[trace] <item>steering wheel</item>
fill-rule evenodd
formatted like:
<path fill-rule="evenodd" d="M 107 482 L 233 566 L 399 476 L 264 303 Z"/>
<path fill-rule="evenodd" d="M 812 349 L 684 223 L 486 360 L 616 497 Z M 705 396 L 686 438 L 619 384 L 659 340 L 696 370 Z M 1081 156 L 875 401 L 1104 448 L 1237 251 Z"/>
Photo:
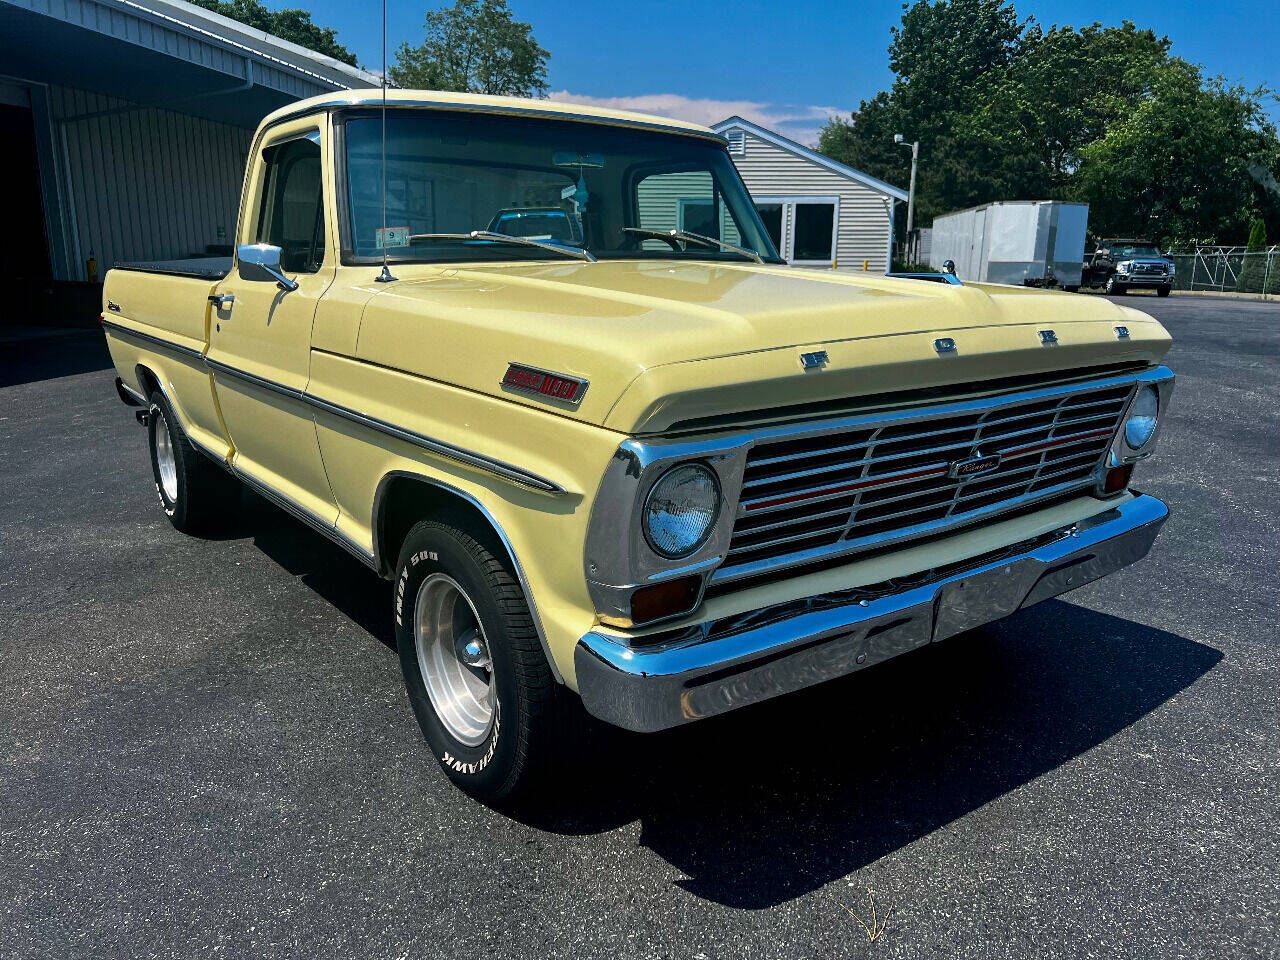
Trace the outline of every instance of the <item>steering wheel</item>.
<path fill-rule="evenodd" d="M 680 239 L 666 234 L 656 233 L 651 235 L 640 233 L 628 233 L 624 227 L 620 232 L 626 237 L 634 240 L 634 249 L 641 249 L 641 244 L 647 240 L 660 240 L 666 242 L 675 252 L 682 252 L 684 248 Z"/>

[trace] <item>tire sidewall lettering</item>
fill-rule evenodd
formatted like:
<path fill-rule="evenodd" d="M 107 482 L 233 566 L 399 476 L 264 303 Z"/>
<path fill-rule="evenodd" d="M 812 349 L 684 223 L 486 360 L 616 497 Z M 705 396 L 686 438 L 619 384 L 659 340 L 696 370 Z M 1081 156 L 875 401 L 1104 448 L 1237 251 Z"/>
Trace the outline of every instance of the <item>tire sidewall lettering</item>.
<path fill-rule="evenodd" d="M 457 773 L 468 775 L 477 775 L 484 771 L 494 757 L 499 743 L 501 727 L 501 712 L 500 703 L 495 705 L 494 725 L 485 752 L 478 761 L 463 761 L 456 757 L 448 750 L 443 751 L 440 759 L 445 766 Z"/>

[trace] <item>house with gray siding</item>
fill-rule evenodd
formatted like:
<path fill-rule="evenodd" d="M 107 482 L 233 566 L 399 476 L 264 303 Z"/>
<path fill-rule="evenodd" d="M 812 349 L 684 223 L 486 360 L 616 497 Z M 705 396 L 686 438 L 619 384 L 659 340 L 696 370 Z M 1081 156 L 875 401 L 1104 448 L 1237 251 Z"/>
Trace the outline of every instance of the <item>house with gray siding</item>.
<path fill-rule="evenodd" d="M 907 201 L 906 192 L 736 115 L 716 124 L 713 129 L 728 139 L 729 152 L 768 229 L 781 256 L 794 266 L 886 273 L 891 268 L 895 203 Z"/>

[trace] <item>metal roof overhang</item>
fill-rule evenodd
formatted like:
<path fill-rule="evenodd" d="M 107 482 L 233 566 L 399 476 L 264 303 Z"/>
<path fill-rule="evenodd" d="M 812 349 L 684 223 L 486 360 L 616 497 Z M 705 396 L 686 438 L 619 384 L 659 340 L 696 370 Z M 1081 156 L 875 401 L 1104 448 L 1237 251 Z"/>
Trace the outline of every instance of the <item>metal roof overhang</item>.
<path fill-rule="evenodd" d="M 49 4 L 33 0 L 0 0 L 0 72 L 20 79 L 88 90 L 129 101 L 133 105 L 162 108 L 251 129 L 268 113 L 300 98 L 361 85 L 358 78 L 333 77 L 327 57 L 315 63 L 294 63 L 231 38 L 125 0 L 66 0 Z"/>

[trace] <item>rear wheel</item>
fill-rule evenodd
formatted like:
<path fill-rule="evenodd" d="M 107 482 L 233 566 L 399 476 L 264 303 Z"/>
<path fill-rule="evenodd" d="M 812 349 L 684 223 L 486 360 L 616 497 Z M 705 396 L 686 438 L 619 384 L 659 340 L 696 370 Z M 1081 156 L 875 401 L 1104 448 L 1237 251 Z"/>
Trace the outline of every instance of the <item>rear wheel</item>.
<path fill-rule="evenodd" d="M 510 800 L 521 794 L 552 766 L 552 758 L 571 749 L 576 715 L 567 692 L 555 682 L 539 640 L 526 599 L 505 560 L 485 536 L 440 521 L 422 521 L 408 533 L 398 561 L 394 604 L 398 650 L 409 699 L 426 741 L 448 777 L 466 792 L 488 804 Z"/>
<path fill-rule="evenodd" d="M 154 481 L 164 512 L 175 528 L 184 533 L 209 532 L 225 522 L 228 507 L 240 491 L 238 482 L 228 473 L 196 450 L 183 431 L 169 401 L 157 388 L 149 395 L 148 434 Z"/>

